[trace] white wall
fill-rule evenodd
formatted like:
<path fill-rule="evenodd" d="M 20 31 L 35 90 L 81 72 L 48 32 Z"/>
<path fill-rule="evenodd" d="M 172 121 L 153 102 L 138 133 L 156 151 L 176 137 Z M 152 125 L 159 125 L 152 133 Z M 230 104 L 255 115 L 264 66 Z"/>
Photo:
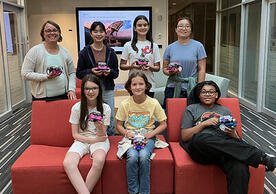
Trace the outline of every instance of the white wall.
<path fill-rule="evenodd" d="M 75 65 L 78 57 L 77 38 L 77 33 L 75 9 L 77 7 L 139 7 L 143 6 L 152 7 L 152 25 L 153 39 L 157 44 L 162 45 L 162 49 L 159 49 L 162 57 L 168 42 L 168 0 L 104 0 L 106 1 L 98 0 L 26 0 L 27 8 L 27 15 L 29 31 L 29 44 L 30 48 L 35 45 L 41 42 L 40 31 L 43 23 L 48 20 L 52 20 L 59 24 L 62 32 L 63 40 L 60 44 L 65 47 L 69 50 L 73 58 Z M 127 78 L 127 71 L 120 71 L 120 76 L 116 79 L 116 83 L 124 83 Z M 120 57 L 118 54 L 118 58 Z"/>

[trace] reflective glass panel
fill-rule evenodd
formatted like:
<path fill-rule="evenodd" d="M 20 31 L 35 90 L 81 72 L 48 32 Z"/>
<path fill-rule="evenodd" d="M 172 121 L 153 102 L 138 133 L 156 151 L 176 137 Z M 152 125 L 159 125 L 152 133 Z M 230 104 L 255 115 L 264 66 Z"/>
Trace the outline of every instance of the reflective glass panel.
<path fill-rule="evenodd" d="M 240 40 L 240 23 L 241 17 L 240 13 L 241 13 L 240 7 L 239 7 L 222 13 L 221 30 L 220 50 L 219 63 L 219 75 L 226 78 L 230 79 L 229 90 L 237 94 L 238 92 L 239 65 Z"/>
<path fill-rule="evenodd" d="M 267 67 L 266 81 L 265 98 L 265 107 L 271 110 L 276 112 L 276 3 L 270 5 L 270 22 L 269 27 L 268 46 Z"/>
<path fill-rule="evenodd" d="M 13 106 L 17 104 L 25 99 L 25 95 L 23 82 L 21 74 L 21 67 L 22 63 L 21 59 L 21 55 L 19 47 L 18 25 L 17 22 L 17 13 L 15 12 L 9 12 L 5 11 L 4 14 L 4 21 L 6 38 L 6 42 L 8 61 L 8 66 L 10 82 L 11 99 L 12 105 Z"/>
<path fill-rule="evenodd" d="M 2 54 L 0 56 L 0 89 L 1 87 L 0 92 L 0 114 L 1 114 L 7 111 L 8 109 L 7 104 L 6 87 L 4 72 L 3 61 Z M 2 48 L 1 50 L 2 46 L 0 46 L 0 53 L 2 53 Z M 0 40 L 0 44 L 2 45 L 1 38 Z"/>
<path fill-rule="evenodd" d="M 245 35 L 244 54 L 243 73 L 242 90 L 241 95 L 246 99 L 256 104 L 257 98 L 257 88 L 259 61 L 259 56 L 260 36 L 261 14 L 261 2 L 257 2 L 259 3 L 249 4 L 248 7 L 248 14 L 247 19 L 248 17 L 247 26 L 247 32 Z"/>
<path fill-rule="evenodd" d="M 241 0 L 221 0 L 222 9 L 224 9 L 238 4 L 241 3 Z"/>

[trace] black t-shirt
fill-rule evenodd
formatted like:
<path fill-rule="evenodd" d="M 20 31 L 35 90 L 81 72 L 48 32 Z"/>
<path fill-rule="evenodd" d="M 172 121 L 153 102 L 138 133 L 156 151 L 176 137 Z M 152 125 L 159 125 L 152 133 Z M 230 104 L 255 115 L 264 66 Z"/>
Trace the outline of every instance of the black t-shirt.
<path fill-rule="evenodd" d="M 219 118 L 221 116 L 231 115 L 231 114 L 230 110 L 225 107 L 218 104 L 216 104 L 211 108 L 210 109 L 203 106 L 199 104 L 192 104 L 187 107 L 183 114 L 182 119 L 181 129 L 183 130 L 194 127 L 195 126 L 201 122 L 210 118 L 215 117 Z M 215 126 L 211 127 L 207 127 L 203 130 L 198 133 L 207 133 L 211 134 L 216 135 L 218 134 L 218 130 L 214 130 Z M 184 143 L 181 139 L 180 141 L 180 145 L 188 152 L 189 152 L 188 147 L 187 145 L 189 141 L 185 142 Z"/>

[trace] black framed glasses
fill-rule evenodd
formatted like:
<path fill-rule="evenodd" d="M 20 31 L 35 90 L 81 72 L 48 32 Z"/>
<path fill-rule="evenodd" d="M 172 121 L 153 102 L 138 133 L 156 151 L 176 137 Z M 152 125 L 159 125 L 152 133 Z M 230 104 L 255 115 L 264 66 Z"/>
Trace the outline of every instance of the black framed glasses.
<path fill-rule="evenodd" d="M 208 90 L 210 91 L 205 90 L 201 90 L 200 93 L 201 94 L 205 96 L 210 95 L 208 96 L 212 96 L 218 91 L 212 90 Z"/>
<path fill-rule="evenodd" d="M 48 29 L 43 31 L 48 34 L 53 33 L 57 33 L 59 31 L 57 29 L 53 29 L 53 30 Z"/>
<path fill-rule="evenodd" d="M 94 87 L 88 88 L 90 87 L 86 87 L 83 89 L 87 92 L 89 91 L 93 91 L 93 92 L 98 90 L 100 88 L 98 87 Z"/>

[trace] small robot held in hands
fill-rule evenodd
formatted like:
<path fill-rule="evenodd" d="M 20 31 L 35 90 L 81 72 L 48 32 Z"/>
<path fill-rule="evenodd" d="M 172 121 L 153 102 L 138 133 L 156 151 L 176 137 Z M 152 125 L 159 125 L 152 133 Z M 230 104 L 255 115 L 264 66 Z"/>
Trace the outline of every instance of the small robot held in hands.
<path fill-rule="evenodd" d="M 58 75 L 58 76 L 62 74 L 62 68 L 61 67 L 51 66 L 47 68 L 47 73 L 48 75 L 52 73 L 52 75 Z"/>
<path fill-rule="evenodd" d="M 237 120 L 232 117 L 233 116 L 228 115 L 226 116 L 222 116 L 219 118 L 219 122 L 218 125 L 219 129 L 224 130 L 225 130 L 226 127 L 232 129 L 234 126 L 235 128 L 237 124 Z"/>
<path fill-rule="evenodd" d="M 131 138 L 134 149 L 137 149 L 135 150 L 139 151 L 144 148 L 148 141 L 144 136 L 139 133 L 136 133 L 134 137 L 132 138 Z"/>
<path fill-rule="evenodd" d="M 138 61 L 135 63 L 140 66 L 145 65 L 149 64 L 148 63 L 148 59 L 144 58 L 138 58 Z"/>
<path fill-rule="evenodd" d="M 168 63 L 167 70 L 171 72 L 178 70 L 181 71 L 180 67 L 181 68 L 182 68 L 180 64 L 174 62 L 169 64 Z"/>
<path fill-rule="evenodd" d="M 142 52 L 136 63 L 136 65 L 143 66 L 143 65 L 147 65 L 149 61 L 145 56 L 145 53 L 144 53 L 142 48 Z"/>
<path fill-rule="evenodd" d="M 102 113 L 98 111 L 94 111 L 90 113 L 88 117 L 89 122 L 90 121 L 93 121 L 94 122 L 98 120 L 102 120 L 104 115 L 105 114 L 100 114 Z"/>
<path fill-rule="evenodd" d="M 107 64 L 104 62 L 98 62 L 98 70 L 107 70 L 108 68 Z"/>

